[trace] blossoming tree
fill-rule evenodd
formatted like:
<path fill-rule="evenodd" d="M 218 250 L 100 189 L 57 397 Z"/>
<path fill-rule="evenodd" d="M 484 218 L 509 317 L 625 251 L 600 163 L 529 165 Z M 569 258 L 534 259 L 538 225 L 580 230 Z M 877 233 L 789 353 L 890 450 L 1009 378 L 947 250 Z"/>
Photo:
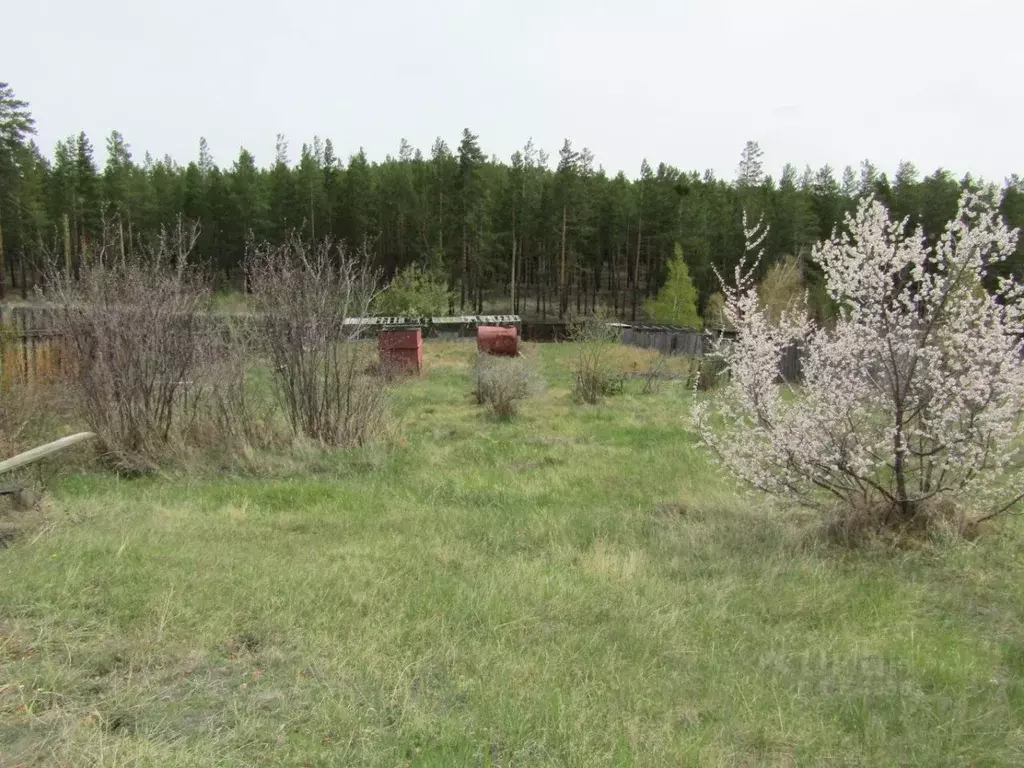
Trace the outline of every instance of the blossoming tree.
<path fill-rule="evenodd" d="M 695 422 L 703 438 L 732 470 L 755 487 L 814 506 L 875 511 L 879 525 L 900 528 L 925 519 L 931 510 L 954 503 L 962 522 L 976 523 L 1009 510 L 1023 498 L 1024 473 L 1016 470 L 1018 441 L 1024 431 L 1019 415 L 1024 397 L 1021 332 L 1024 315 L 1024 287 L 1013 278 L 995 277 L 990 268 L 1013 253 L 1018 235 L 1001 223 L 993 193 L 962 195 L 957 213 L 933 247 L 920 229 L 908 231 L 907 221 L 893 222 L 883 204 L 865 199 L 846 220 L 847 232 L 818 245 L 811 256 L 821 265 L 829 297 L 838 305 L 838 318 L 828 328 L 815 325 L 800 308 L 783 313 L 779 322 L 771 322 L 759 303 L 753 278 L 767 231 L 761 224 L 745 228 L 748 253 L 736 270 L 733 285 L 724 285 L 726 318 L 738 331 L 737 339 L 717 342 L 730 376 L 720 397 L 695 409 Z M 802 346 L 802 383 L 780 383 L 778 360 L 794 341 Z"/>

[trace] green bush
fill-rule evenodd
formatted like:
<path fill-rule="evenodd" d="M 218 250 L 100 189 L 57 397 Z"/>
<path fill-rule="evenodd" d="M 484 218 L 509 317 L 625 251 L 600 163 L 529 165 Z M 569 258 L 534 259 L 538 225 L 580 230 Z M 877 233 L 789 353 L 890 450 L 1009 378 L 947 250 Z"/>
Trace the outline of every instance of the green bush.
<path fill-rule="evenodd" d="M 447 312 L 449 305 L 449 292 L 446 281 L 435 271 L 427 271 L 415 264 L 411 264 L 397 273 L 387 287 L 375 299 L 372 310 L 379 315 L 420 317 L 442 315 Z"/>
<path fill-rule="evenodd" d="M 573 393 L 577 399 L 590 404 L 598 404 L 603 397 L 617 391 L 617 385 L 622 380 L 617 380 L 615 361 L 615 343 L 620 338 L 618 329 L 609 324 L 610 317 L 595 313 L 579 319 L 570 326 L 569 336 L 576 349 L 570 365 L 573 376 Z"/>

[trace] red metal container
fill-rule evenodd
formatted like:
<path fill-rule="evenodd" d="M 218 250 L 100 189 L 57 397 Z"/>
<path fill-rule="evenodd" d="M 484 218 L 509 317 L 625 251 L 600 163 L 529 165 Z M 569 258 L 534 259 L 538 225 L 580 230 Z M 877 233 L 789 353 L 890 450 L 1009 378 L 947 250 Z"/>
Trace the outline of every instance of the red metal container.
<path fill-rule="evenodd" d="M 378 340 L 379 352 L 381 363 L 412 372 L 419 373 L 422 368 L 422 331 L 419 327 L 414 329 L 386 329 L 380 331 Z"/>
<path fill-rule="evenodd" d="M 493 355 L 512 356 L 518 355 L 520 346 L 519 332 L 517 328 L 485 325 L 480 325 L 477 330 L 477 350 Z"/>

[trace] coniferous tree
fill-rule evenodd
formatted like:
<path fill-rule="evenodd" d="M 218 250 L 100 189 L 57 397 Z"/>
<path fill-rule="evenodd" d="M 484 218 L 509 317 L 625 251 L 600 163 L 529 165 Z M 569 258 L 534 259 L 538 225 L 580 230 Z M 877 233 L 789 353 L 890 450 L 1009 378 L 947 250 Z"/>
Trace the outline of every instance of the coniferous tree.
<path fill-rule="evenodd" d="M 107 157 L 102 179 L 104 218 L 110 220 L 109 225 L 115 229 L 117 254 L 123 262 L 127 251 L 131 251 L 131 199 L 134 168 L 129 147 L 120 132 L 112 131 L 106 142 Z"/>
<path fill-rule="evenodd" d="M 296 180 L 289 166 L 288 143 L 283 134 L 278 134 L 275 147 L 275 161 L 269 176 L 269 235 L 276 242 L 283 242 L 290 233 L 299 231 L 308 219 L 305 206 L 300 201 L 300 196 L 296 188 Z"/>
<path fill-rule="evenodd" d="M 21 168 L 25 161 L 25 138 L 35 132 L 35 124 L 26 102 L 16 98 L 13 89 L 5 82 L 0 82 L 0 301 L 6 297 L 5 267 L 6 263 L 5 248 L 10 248 L 12 243 L 16 242 L 12 234 L 17 233 L 19 250 L 22 254 L 25 247 L 22 238 L 22 215 L 23 205 Z M 5 246 L 5 225 L 7 232 Z"/>
<path fill-rule="evenodd" d="M 479 167 L 483 164 L 485 157 L 478 144 L 478 135 L 472 134 L 468 128 L 463 130 L 458 152 L 459 186 L 458 190 L 461 236 L 460 309 L 464 308 L 468 290 L 471 299 L 475 286 L 472 281 L 477 280 L 475 258 L 480 244 L 477 224 L 480 216 L 481 201 L 479 191 Z"/>
<path fill-rule="evenodd" d="M 901 161 L 893 181 L 890 211 L 894 219 L 898 220 L 909 217 L 912 225 L 920 224 L 920 203 L 918 197 L 919 172 L 915 165 L 908 161 Z"/>
<path fill-rule="evenodd" d="M 74 177 L 75 200 L 74 205 L 74 213 L 77 224 L 74 236 L 79 259 L 89 258 L 89 252 L 94 246 L 101 233 L 102 209 L 100 181 L 95 162 L 92 144 L 84 132 L 80 132 L 75 140 Z"/>
<path fill-rule="evenodd" d="M 564 317 L 569 307 L 569 293 L 570 225 L 569 212 L 571 208 L 575 217 L 575 205 L 579 196 L 580 154 L 573 150 L 571 141 L 567 137 L 559 154 L 559 162 L 556 170 L 557 186 L 557 195 L 561 210 L 558 283 L 559 307 L 559 317 Z"/>
<path fill-rule="evenodd" d="M 351 157 L 344 175 L 343 188 L 342 220 L 341 237 L 353 248 L 360 248 L 378 233 L 374 211 L 375 207 L 374 203 L 375 193 L 371 168 L 364 152 L 361 147 L 359 152 Z"/>
<path fill-rule="evenodd" d="M 870 196 L 875 194 L 878 177 L 878 170 L 868 159 L 861 162 L 860 171 L 860 179 L 859 196 Z"/>
<path fill-rule="evenodd" d="M 266 225 L 267 205 L 263 187 L 263 182 L 254 157 L 247 149 L 241 148 L 238 157 L 232 167 L 230 178 L 230 192 L 237 217 L 231 230 L 231 241 L 228 247 L 233 256 L 233 266 L 241 264 L 245 254 L 245 243 L 250 239 L 263 239 L 267 236 Z M 231 269 L 226 266 L 226 274 Z"/>
<path fill-rule="evenodd" d="M 847 165 L 843 171 L 841 187 L 841 194 L 847 201 L 851 201 L 859 195 L 860 185 L 860 181 L 852 166 Z"/>
<path fill-rule="evenodd" d="M 504 162 L 483 153 L 477 136 L 465 129 L 454 152 L 438 137 L 426 157 L 403 138 L 394 154 L 374 163 L 361 149 L 342 164 L 331 140 L 312 136 L 292 163 L 282 136 L 272 162 L 261 167 L 244 148 L 228 168 L 218 169 L 205 139 L 200 140 L 198 158 L 186 165 L 146 153 L 140 163 L 116 130 L 106 138 L 102 172 L 98 171 L 91 144 L 84 133 L 59 141 L 50 154 L 27 142 L 32 116 L 7 85 L 0 87 L 0 131 L 7 127 L 0 155 L 0 227 L 6 256 L 0 275 L 4 289 L 18 284 L 26 292 L 44 248 L 62 254 L 69 274 L 84 259 L 148 241 L 179 215 L 200 221 L 203 233 L 196 255 L 234 287 L 248 237 L 281 241 L 291 233 L 307 239 L 333 235 L 355 247 L 369 242 L 375 265 L 390 275 L 415 267 L 451 287 L 449 311 L 459 307 L 568 316 L 606 306 L 625 317 L 637 317 L 645 301 L 667 285 L 679 244 L 696 294 L 696 311 L 706 314 L 718 285 L 712 267 L 730 274 L 743 252 L 742 211 L 770 226 L 758 280 L 788 260 L 799 265 L 813 298 L 821 283 L 815 265 L 808 258 L 811 244 L 830 234 L 859 197 L 871 195 L 921 227 L 933 242 L 963 189 L 978 189 L 981 183 L 968 175 L 959 180 L 942 168 L 921 179 L 913 164 L 902 162 L 892 181 L 867 159 L 856 168 L 803 170 L 788 163 L 775 178 L 765 172 L 761 149 L 753 140 L 744 146 L 734 181 L 645 160 L 635 177 L 605 172 L 593 154 L 566 141 L 555 164 L 531 140 Z M 1001 211 L 1013 225 L 1024 223 L 1020 180 L 1007 179 Z M 1024 271 L 1024 259 L 1018 251 L 1000 270 Z"/>
<path fill-rule="evenodd" d="M 743 150 L 737 173 L 737 185 L 741 187 L 755 187 L 760 185 L 764 178 L 762 158 L 764 153 L 756 141 L 748 141 Z"/>

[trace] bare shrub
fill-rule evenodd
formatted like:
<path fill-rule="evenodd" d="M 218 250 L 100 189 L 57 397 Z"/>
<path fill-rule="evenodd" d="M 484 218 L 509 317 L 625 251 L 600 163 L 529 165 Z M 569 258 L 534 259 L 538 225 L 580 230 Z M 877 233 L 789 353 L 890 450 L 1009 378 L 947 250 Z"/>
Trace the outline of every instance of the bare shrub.
<path fill-rule="evenodd" d="M 529 363 L 524 358 L 509 358 L 493 356 L 478 352 L 473 371 L 474 383 L 474 394 L 477 404 L 487 405 L 496 417 L 502 419 L 512 419 L 518 414 L 521 402 L 533 396 L 537 389 L 536 379 Z"/>
<path fill-rule="evenodd" d="M 604 397 L 615 391 L 616 377 L 614 346 L 619 337 L 619 330 L 611 325 L 606 317 L 596 314 L 591 314 L 573 323 L 570 328 L 569 337 L 575 348 L 575 355 L 570 365 L 573 376 L 573 392 L 578 399 L 590 404 L 597 404 Z"/>
<path fill-rule="evenodd" d="M 66 383 L 57 372 L 68 365 L 66 360 L 62 361 L 63 340 L 54 338 L 45 340 L 26 357 L 21 333 L 12 325 L 0 324 L 0 461 L 66 434 L 69 425 L 75 428 L 77 420 Z M 68 464 L 66 453 L 62 458 L 61 465 Z M 31 467 L 31 472 L 37 471 L 40 465 Z"/>
<path fill-rule="evenodd" d="M 25 449 L 27 436 L 32 430 L 33 423 L 39 420 L 40 403 L 36 392 L 19 376 L 7 375 L 5 371 L 0 377 L 0 461 Z M 2 353 L 3 338 L 0 338 L 0 353 Z"/>
<path fill-rule="evenodd" d="M 666 365 L 664 356 L 658 355 L 650 361 L 647 370 L 640 373 L 640 376 L 643 382 L 641 389 L 641 394 L 658 394 L 662 391 L 666 372 Z"/>
<path fill-rule="evenodd" d="M 0 375 L 0 461 L 58 437 L 77 421 L 66 387 L 56 380 L 27 380 L 23 377 Z"/>
<path fill-rule="evenodd" d="M 699 391 L 711 391 L 723 385 L 727 379 L 728 373 L 727 367 L 723 358 L 714 354 L 708 354 L 691 358 L 688 382 L 689 386 Z"/>
<path fill-rule="evenodd" d="M 65 337 L 72 359 L 69 372 L 80 416 L 99 437 L 105 451 L 119 468 L 133 470 L 154 468 L 167 453 L 179 446 L 182 436 L 196 416 L 202 385 L 205 311 L 209 306 L 210 294 L 206 283 L 186 260 L 198 236 L 198 225 L 186 227 L 180 222 L 172 231 L 164 231 L 156 244 L 142 252 L 125 255 L 124 259 L 82 263 L 77 281 L 56 265 L 50 269 L 47 292 L 58 308 L 55 314 L 56 329 Z"/>
<path fill-rule="evenodd" d="M 207 346 L 206 372 L 211 385 L 203 404 L 203 424 L 209 429 L 208 442 L 245 454 L 253 449 L 261 449 L 284 445 L 288 425 L 282 424 L 280 408 L 273 395 L 257 327 L 252 321 L 224 315 L 221 319 L 222 325 Z"/>
<path fill-rule="evenodd" d="M 0 324 L 0 460 L 16 453 L 34 410 L 29 404 L 26 396 L 27 392 L 20 377 L 11 369 L 16 358 L 14 330 L 5 324 Z"/>
<path fill-rule="evenodd" d="M 938 541 L 954 538 L 974 538 L 979 532 L 979 525 L 967 516 L 963 508 L 950 499 L 932 498 L 921 505 L 918 515 L 898 525 L 891 525 L 889 502 L 879 494 L 867 494 L 858 499 L 835 503 L 826 513 L 824 524 L 818 531 L 827 543 L 834 546 L 850 548 L 891 547 L 915 546 L 922 538 Z"/>
<path fill-rule="evenodd" d="M 376 438 L 387 426 L 387 398 L 381 380 L 367 373 L 376 348 L 361 338 L 358 326 L 345 326 L 344 318 L 366 315 L 376 290 L 377 276 L 370 268 L 371 259 L 365 247 L 356 255 L 328 239 L 311 246 L 293 237 L 281 246 L 266 244 L 251 247 L 246 260 L 247 278 L 257 312 L 256 325 L 271 368 L 274 391 L 287 416 L 292 432 L 327 446 L 357 446 Z"/>

